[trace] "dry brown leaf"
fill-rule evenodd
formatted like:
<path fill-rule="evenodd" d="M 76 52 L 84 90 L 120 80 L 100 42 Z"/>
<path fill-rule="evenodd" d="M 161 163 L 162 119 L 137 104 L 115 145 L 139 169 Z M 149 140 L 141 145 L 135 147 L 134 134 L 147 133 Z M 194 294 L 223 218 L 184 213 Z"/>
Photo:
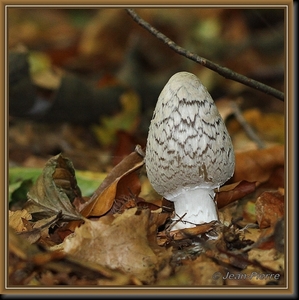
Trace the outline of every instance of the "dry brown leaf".
<path fill-rule="evenodd" d="M 135 276 L 144 283 L 150 284 L 154 282 L 157 272 L 167 264 L 170 258 L 171 254 L 170 250 L 149 244 L 147 236 L 157 229 L 156 225 L 150 224 L 150 210 L 142 210 L 137 214 L 137 208 L 127 209 L 123 214 L 113 216 L 111 215 L 105 216 L 96 221 L 88 221 L 83 225 L 75 230 L 74 234 L 66 238 L 63 243 L 64 251 L 73 255 L 82 261 L 86 261 L 90 263 L 99 264 L 114 269 L 118 269 Z"/>
<path fill-rule="evenodd" d="M 131 174 L 143 166 L 143 158 L 137 152 L 133 152 L 124 159 L 116 166 L 115 166 L 92 196 L 85 206 L 81 211 L 81 214 L 86 217 L 97 216 L 101 216 L 108 212 L 111 208 L 116 197 L 120 195 L 123 190 L 127 196 L 131 189 L 133 192 L 139 190 L 140 193 L 140 187 L 136 187 L 136 182 L 129 181 L 134 175 Z M 127 184 L 121 185 L 123 180 Z"/>
<path fill-rule="evenodd" d="M 55 285 L 71 285 L 76 286 L 91 285 L 95 286 L 112 285 L 132 285 L 141 284 L 137 279 L 122 273 L 116 270 L 115 271 L 96 264 L 78 260 L 71 256 L 66 256 L 61 250 L 48 250 L 36 245 L 31 245 L 19 235 L 18 236 L 10 226 L 9 228 L 9 259 L 10 263 L 8 275 L 8 280 L 10 285 L 32 285 L 31 280 L 32 278 L 35 284 L 45 284 L 43 278 L 46 273 L 51 277 L 48 284 Z"/>
<path fill-rule="evenodd" d="M 97 197 L 100 193 L 104 191 L 104 189 L 114 182 L 118 177 L 120 177 L 129 171 L 136 170 L 144 164 L 143 156 L 138 153 L 139 150 L 135 150 L 137 151 L 134 151 L 126 157 L 118 164 L 114 167 L 101 184 L 95 192 L 93 196 Z M 139 149 L 139 146 L 136 146 L 136 149 Z"/>
<path fill-rule="evenodd" d="M 113 205 L 115 202 L 116 198 L 124 195 L 130 194 L 131 186 L 133 190 L 134 188 L 132 184 L 134 185 L 134 181 L 130 179 L 132 179 L 135 174 L 134 171 L 136 170 L 130 171 L 129 172 L 118 178 L 99 195 L 98 197 L 94 198 L 93 202 L 84 208 L 81 212 L 83 216 L 90 217 L 94 216 L 98 217 L 103 215 L 107 213 L 108 211 L 112 209 Z M 123 189 L 124 184 L 121 182 L 127 183 L 126 188 L 127 189 L 126 194 L 120 194 L 117 188 Z"/>
<path fill-rule="evenodd" d="M 29 222 L 31 219 L 31 215 L 25 210 L 19 210 L 14 212 L 9 211 L 9 226 L 15 230 L 18 234 L 24 238 L 31 244 L 32 244 L 39 240 L 43 236 L 48 237 L 48 228 L 60 217 L 54 216 L 48 218 L 42 219 L 34 223 Z"/>
<path fill-rule="evenodd" d="M 20 232 L 25 231 L 27 230 L 23 220 L 30 220 L 32 219 L 31 215 L 27 210 L 23 209 L 24 210 L 10 211 L 9 212 L 9 226 L 19 233 Z"/>
<path fill-rule="evenodd" d="M 221 187 L 217 193 L 216 192 L 215 200 L 217 204 L 218 209 L 222 208 L 227 205 L 237 200 L 242 198 L 251 193 L 255 191 L 256 187 L 256 183 L 254 182 L 249 182 L 245 180 L 243 180 L 243 181 Z"/>
<path fill-rule="evenodd" d="M 112 208 L 116 195 L 118 188 L 118 184 L 128 176 L 130 177 L 135 175 L 130 175 L 140 168 L 141 168 L 144 163 L 143 157 L 136 150 L 126 157 L 118 164 L 114 167 L 90 198 L 84 205 L 83 203 L 80 213 L 85 217 L 89 217 L 94 216 L 98 217 L 103 215 L 107 213 Z M 82 223 L 82 221 L 73 221 L 68 224 L 66 229 L 72 231 Z M 130 186 L 126 186 L 127 191 L 130 191 Z M 132 188 L 134 191 L 134 184 L 130 183 L 132 184 Z M 136 149 L 139 149 L 139 146 L 136 146 Z"/>
<path fill-rule="evenodd" d="M 238 152 L 235 154 L 236 164 L 235 172 L 233 178 L 229 181 L 236 182 L 244 180 L 251 182 L 266 182 L 271 175 L 273 171 L 279 167 L 284 166 L 285 150 L 284 145 L 277 145 L 272 147 L 264 149 L 246 151 L 244 152 Z"/>
<path fill-rule="evenodd" d="M 284 195 L 279 191 L 266 191 L 268 192 L 263 192 L 258 198 L 255 205 L 256 211 L 256 217 L 260 228 L 264 228 L 275 225 L 276 222 L 283 218 L 284 214 Z"/>
<path fill-rule="evenodd" d="M 266 182 L 262 183 L 259 187 L 259 190 L 264 190 L 262 191 L 271 190 L 282 188 L 284 188 L 285 184 L 285 170 L 284 166 L 283 166 L 275 168 Z"/>
<path fill-rule="evenodd" d="M 141 186 L 140 181 L 138 175 L 135 170 L 135 172 L 130 173 L 123 177 L 118 183 L 114 201 L 113 205 L 111 209 L 108 213 L 121 213 L 126 209 L 131 208 L 136 206 L 138 201 L 138 196 L 141 190 Z"/>

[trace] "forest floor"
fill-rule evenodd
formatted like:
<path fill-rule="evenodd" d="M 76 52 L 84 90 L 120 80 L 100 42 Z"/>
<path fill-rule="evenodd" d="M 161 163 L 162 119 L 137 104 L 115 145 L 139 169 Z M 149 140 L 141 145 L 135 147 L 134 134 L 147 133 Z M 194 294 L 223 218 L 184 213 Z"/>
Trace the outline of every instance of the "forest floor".
<path fill-rule="evenodd" d="M 288 220 L 285 201 L 286 156 L 285 105 L 280 100 L 224 78 L 200 65 L 180 56 L 135 23 L 123 9 L 60 10 L 56 9 L 28 9 L 17 8 L 9 10 L 9 51 L 17 55 L 11 58 L 8 142 L 9 169 L 8 218 L 8 286 L 50 287 L 55 286 L 81 287 L 85 286 L 212 287 L 286 286 L 286 224 Z M 219 213 L 219 221 L 199 225 L 194 228 L 172 231 L 169 222 L 174 211 L 173 204 L 160 196 L 153 190 L 146 176 L 144 160 L 137 150 L 145 147 L 149 124 L 159 93 L 171 75 L 180 70 L 185 70 L 196 74 L 209 90 L 228 129 L 235 149 L 236 161 L 234 176 L 216 192 L 216 197 Z M 183 47 L 233 70 L 280 90 L 284 91 L 284 47 L 283 14 L 278 10 L 215 9 L 136 9 L 137 13 Z M 28 53 L 27 59 L 21 53 Z M 23 64 L 21 69 L 18 58 Z"/>

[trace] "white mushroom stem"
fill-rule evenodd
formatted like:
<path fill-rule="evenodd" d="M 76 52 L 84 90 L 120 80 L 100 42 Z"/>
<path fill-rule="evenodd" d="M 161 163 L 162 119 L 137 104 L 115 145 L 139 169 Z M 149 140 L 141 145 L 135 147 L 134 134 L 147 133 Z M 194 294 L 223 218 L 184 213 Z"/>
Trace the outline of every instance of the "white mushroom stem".
<path fill-rule="evenodd" d="M 215 194 L 214 189 L 202 188 L 198 188 L 190 190 L 186 190 L 171 200 L 174 202 L 176 215 L 173 219 L 174 223 L 170 230 L 174 230 L 194 227 L 199 224 L 206 223 L 210 222 L 214 220 L 218 220 L 217 206 L 214 200 Z"/>

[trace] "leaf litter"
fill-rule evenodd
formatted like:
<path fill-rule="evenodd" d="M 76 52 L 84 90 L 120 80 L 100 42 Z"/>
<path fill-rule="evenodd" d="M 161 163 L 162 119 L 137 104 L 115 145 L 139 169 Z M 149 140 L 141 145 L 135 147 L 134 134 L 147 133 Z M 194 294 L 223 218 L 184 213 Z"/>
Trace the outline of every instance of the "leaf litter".
<path fill-rule="evenodd" d="M 28 200 L 23 209 L 9 212 L 10 240 L 23 239 L 26 246 L 21 254 L 15 247 L 10 248 L 11 264 L 10 280 L 12 284 L 19 281 L 15 272 L 22 262 L 23 267 L 32 265 L 32 271 L 22 282 L 28 285 L 34 284 L 43 285 L 47 282 L 54 284 L 139 285 L 200 285 L 247 285 L 284 284 L 284 231 L 280 228 L 284 227 L 283 209 L 284 201 L 283 188 L 275 191 L 259 191 L 261 184 L 266 182 L 275 168 L 280 163 L 278 151 L 284 151 L 281 146 L 266 150 L 271 156 L 264 165 L 264 174 L 270 174 L 260 178 L 260 183 L 243 180 L 224 185 L 217 192 L 216 198 L 221 220 L 199 225 L 193 228 L 171 231 L 169 220 L 174 212 L 172 203 L 162 198 L 157 198 L 150 201 L 142 198 L 142 187 L 140 178 L 144 165 L 141 148 L 134 151 L 113 168 L 104 180 L 89 198 L 83 197 L 77 184 L 75 172 L 71 161 L 60 154 L 50 158 L 45 167 L 28 194 Z M 84 265 L 87 273 L 93 276 L 82 279 L 82 271 L 78 272 L 78 262 Z M 68 271 L 57 272 L 58 264 L 68 264 Z M 249 214 L 237 214 L 251 206 L 251 218 L 246 218 Z M 245 152 L 241 152 L 242 159 L 251 159 L 253 151 L 248 151 L 248 158 Z M 236 175 L 243 171 L 237 155 Z M 36 270 L 39 259 L 48 261 Z M 36 250 L 35 245 L 43 246 L 42 250 Z M 103 278 L 103 272 L 109 274 Z M 271 155 L 274 151 L 278 155 Z"/>

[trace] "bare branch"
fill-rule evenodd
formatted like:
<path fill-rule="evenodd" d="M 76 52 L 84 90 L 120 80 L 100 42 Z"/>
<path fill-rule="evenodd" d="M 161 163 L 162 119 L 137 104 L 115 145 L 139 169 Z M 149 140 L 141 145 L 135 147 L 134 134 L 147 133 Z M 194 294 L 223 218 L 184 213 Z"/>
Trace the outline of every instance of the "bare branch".
<path fill-rule="evenodd" d="M 237 73 L 225 67 L 219 65 L 197 55 L 181 47 L 141 18 L 136 13 L 133 9 L 126 9 L 128 13 L 133 19 L 136 22 L 147 30 L 156 37 L 162 41 L 166 44 L 172 49 L 179 54 L 184 56 L 202 65 L 216 72 L 225 78 L 233 80 L 260 91 L 273 96 L 279 100 L 284 101 L 284 93 L 266 85 L 262 83 L 249 78 L 243 75 Z"/>

